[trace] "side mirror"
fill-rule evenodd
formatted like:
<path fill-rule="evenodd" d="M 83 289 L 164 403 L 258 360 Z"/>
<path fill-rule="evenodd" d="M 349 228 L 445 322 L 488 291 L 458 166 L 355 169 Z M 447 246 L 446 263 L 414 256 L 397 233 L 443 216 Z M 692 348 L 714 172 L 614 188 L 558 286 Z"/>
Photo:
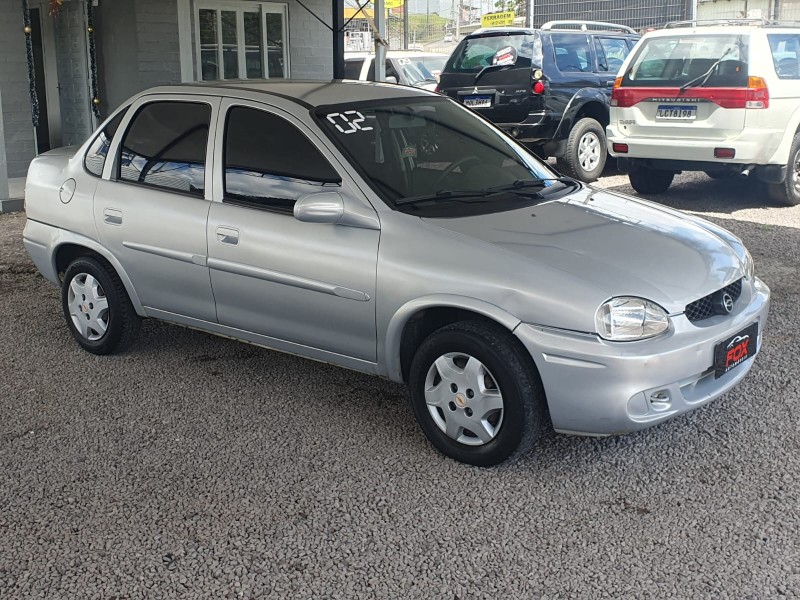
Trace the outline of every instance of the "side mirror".
<path fill-rule="evenodd" d="M 397 78 L 394 76 L 388 76 L 384 79 L 386 83 L 397 84 L 398 82 Z"/>
<path fill-rule="evenodd" d="M 344 200 L 340 194 L 336 192 L 319 192 L 304 196 L 295 202 L 293 212 L 294 216 L 298 221 L 311 223 L 330 224 L 336 224 L 341 220 L 344 214 Z"/>

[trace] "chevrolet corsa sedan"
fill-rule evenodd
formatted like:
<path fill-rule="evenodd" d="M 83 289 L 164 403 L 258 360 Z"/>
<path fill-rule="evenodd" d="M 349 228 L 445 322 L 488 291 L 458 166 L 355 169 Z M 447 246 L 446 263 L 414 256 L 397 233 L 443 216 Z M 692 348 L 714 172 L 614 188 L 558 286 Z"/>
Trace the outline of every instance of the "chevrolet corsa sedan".
<path fill-rule="evenodd" d="M 555 174 L 498 129 L 455 102 L 426 91 L 389 85 L 348 82 L 236 83 L 155 88 L 134 97 L 109 118 L 83 146 L 50 151 L 34 160 L 27 176 L 25 246 L 43 276 L 60 286 L 66 324 L 81 347 L 95 354 L 119 353 L 133 342 L 142 317 L 155 318 L 407 383 L 415 416 L 428 439 L 447 456 L 476 465 L 493 465 L 529 449 L 538 437 L 547 411 L 558 432 L 599 436 L 640 430 L 703 405 L 735 386 L 751 368 L 767 318 L 770 290 L 754 275 L 753 260 L 738 238 L 709 222 L 642 200 L 594 189 Z"/>

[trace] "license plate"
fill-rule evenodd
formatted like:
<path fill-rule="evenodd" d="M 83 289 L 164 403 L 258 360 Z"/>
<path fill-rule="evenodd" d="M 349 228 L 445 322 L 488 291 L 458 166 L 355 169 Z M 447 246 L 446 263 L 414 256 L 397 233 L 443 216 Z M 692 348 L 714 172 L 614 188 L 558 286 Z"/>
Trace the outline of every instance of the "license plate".
<path fill-rule="evenodd" d="M 676 105 L 658 105 L 656 115 L 656 120 L 696 120 L 697 106 Z"/>
<path fill-rule="evenodd" d="M 469 96 L 462 99 L 465 106 L 473 108 L 480 108 L 491 107 L 492 103 L 492 96 Z"/>
<path fill-rule="evenodd" d="M 715 373 L 715 378 L 718 378 L 737 367 L 750 358 L 755 355 L 757 348 L 758 324 L 754 323 L 735 335 L 719 343 L 715 347 L 714 361 Z"/>

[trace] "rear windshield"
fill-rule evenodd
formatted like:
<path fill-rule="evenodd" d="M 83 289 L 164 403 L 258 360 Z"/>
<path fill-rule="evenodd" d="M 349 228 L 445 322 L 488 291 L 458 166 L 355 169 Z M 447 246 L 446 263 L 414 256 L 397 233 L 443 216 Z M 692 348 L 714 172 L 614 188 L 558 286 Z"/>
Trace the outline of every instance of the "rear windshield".
<path fill-rule="evenodd" d="M 511 65 L 515 68 L 530 68 L 533 61 L 537 66 L 541 64 L 541 42 L 537 35 L 529 34 L 488 34 L 482 36 L 465 38 L 459 45 L 453 53 L 445 68 L 445 72 L 462 73 L 477 73 L 487 67 L 495 65 Z"/>
<path fill-rule="evenodd" d="M 687 85 L 691 87 L 746 87 L 748 78 L 748 35 L 725 35 L 683 36 L 677 35 L 673 37 L 657 37 L 643 40 L 623 78 L 623 85 L 628 86 L 665 87 L 679 87 Z"/>

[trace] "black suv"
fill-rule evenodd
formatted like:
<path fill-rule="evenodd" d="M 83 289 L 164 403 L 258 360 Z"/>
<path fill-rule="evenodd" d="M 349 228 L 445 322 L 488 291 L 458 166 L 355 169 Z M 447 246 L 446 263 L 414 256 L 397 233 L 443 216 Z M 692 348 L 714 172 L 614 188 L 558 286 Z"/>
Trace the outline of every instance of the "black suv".
<path fill-rule="evenodd" d="M 465 37 L 454 51 L 442 72 L 437 90 L 473 109 L 528 146 L 540 157 L 556 156 L 560 171 L 586 182 L 595 181 L 603 170 L 607 157 L 605 129 L 609 122 L 610 95 L 615 77 L 624 60 L 639 38 L 638 34 L 629 27 L 608 23 L 585 21 L 546 22 L 540 29 L 514 28 L 481 29 Z"/>

